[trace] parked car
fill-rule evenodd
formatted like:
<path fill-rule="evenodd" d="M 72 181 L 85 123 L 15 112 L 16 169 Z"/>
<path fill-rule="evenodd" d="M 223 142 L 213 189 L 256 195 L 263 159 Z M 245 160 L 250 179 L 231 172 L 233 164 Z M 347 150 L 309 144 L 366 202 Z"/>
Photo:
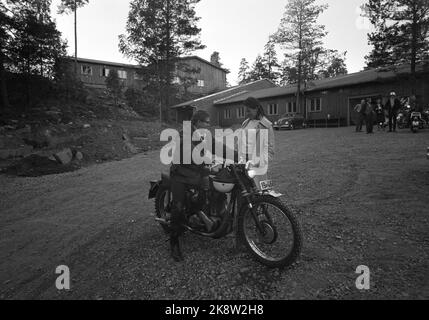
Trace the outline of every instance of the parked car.
<path fill-rule="evenodd" d="M 276 130 L 284 129 L 288 129 L 293 130 L 299 128 L 305 128 L 306 126 L 305 120 L 303 116 L 302 115 L 294 114 L 286 114 L 282 116 L 275 122 L 274 123 L 273 128 Z"/>

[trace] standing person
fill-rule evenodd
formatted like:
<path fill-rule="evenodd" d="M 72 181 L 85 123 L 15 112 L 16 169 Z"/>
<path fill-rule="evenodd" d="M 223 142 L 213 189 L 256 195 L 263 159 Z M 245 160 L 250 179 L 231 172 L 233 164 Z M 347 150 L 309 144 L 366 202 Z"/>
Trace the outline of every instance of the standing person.
<path fill-rule="evenodd" d="M 385 129 L 385 117 L 384 110 L 381 97 L 380 99 L 379 97 L 376 101 L 375 109 L 377 126 L 379 132 L 382 128 L 383 132 Z"/>
<path fill-rule="evenodd" d="M 391 92 L 388 100 L 385 106 L 385 110 L 387 111 L 389 120 L 389 132 L 396 132 L 397 120 L 397 118 L 398 112 L 401 106 L 400 101 L 396 98 L 396 94 L 395 92 Z"/>
<path fill-rule="evenodd" d="M 373 128 L 375 113 L 375 108 L 376 104 L 374 100 L 370 99 L 368 99 L 367 102 L 366 115 L 365 120 L 366 118 L 366 128 L 367 134 L 372 134 L 373 132 Z"/>
<path fill-rule="evenodd" d="M 258 188 L 262 188 L 259 184 L 260 181 L 267 180 L 267 173 L 269 162 L 273 161 L 274 153 L 274 132 L 272 123 L 266 118 L 263 107 L 257 99 L 253 97 L 250 97 L 243 102 L 246 107 L 247 118 L 242 125 L 242 134 L 246 134 L 246 139 L 241 139 L 247 143 L 242 145 L 239 152 L 241 158 L 245 158 L 248 161 L 252 161 L 255 167 L 261 168 L 261 173 L 255 177 L 255 182 Z M 256 135 L 249 134 L 251 129 L 256 130 Z M 260 149 L 260 156 L 257 155 L 257 149 Z M 261 130 L 268 130 L 263 135 Z M 262 151 L 267 150 L 267 154 Z M 262 169 L 264 166 L 266 170 Z"/>
<path fill-rule="evenodd" d="M 364 99 L 362 99 L 360 104 L 356 105 L 357 106 L 353 109 L 358 113 L 356 128 L 356 132 L 362 132 L 362 127 L 365 120 L 366 110 L 366 100 Z"/>

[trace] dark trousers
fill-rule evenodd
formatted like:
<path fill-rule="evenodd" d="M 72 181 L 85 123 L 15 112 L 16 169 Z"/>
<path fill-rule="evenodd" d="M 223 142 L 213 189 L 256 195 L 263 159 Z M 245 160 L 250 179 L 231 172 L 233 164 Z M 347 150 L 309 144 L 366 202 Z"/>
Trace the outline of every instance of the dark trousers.
<path fill-rule="evenodd" d="M 393 112 L 389 113 L 389 131 L 396 131 L 397 121 L 397 112 Z"/>
<path fill-rule="evenodd" d="M 358 115 L 356 127 L 356 132 L 362 131 L 362 127 L 365 120 L 365 115 L 360 113 Z"/>
<path fill-rule="evenodd" d="M 374 118 L 372 114 L 370 114 L 366 116 L 366 129 L 367 133 L 371 133 L 373 132 L 373 128 Z"/>
<path fill-rule="evenodd" d="M 178 181 L 172 177 L 171 182 L 172 203 L 171 214 L 171 226 L 172 236 L 175 237 L 179 236 L 183 232 L 183 228 L 182 226 L 185 221 L 184 212 L 185 197 L 186 195 L 185 190 L 186 192 L 186 185 L 180 181 Z"/>

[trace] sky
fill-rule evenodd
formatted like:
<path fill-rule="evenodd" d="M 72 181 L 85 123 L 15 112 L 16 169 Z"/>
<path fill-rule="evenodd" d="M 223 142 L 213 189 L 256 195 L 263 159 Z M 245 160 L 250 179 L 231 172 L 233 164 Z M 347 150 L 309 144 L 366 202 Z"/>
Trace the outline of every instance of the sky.
<path fill-rule="evenodd" d="M 264 48 L 270 35 L 276 32 L 279 26 L 287 0 L 201 0 L 196 7 L 197 16 L 201 18 L 198 25 L 202 30 L 200 37 L 206 49 L 196 51 L 191 53 L 209 61 L 213 51 L 218 51 L 220 55 L 220 60 L 224 67 L 231 71 L 227 78 L 230 85 L 237 85 L 238 71 L 241 59 L 246 58 L 250 65 L 254 62 L 258 54 L 263 54 Z M 78 10 L 78 57 L 125 63 L 134 63 L 119 52 L 118 45 L 118 35 L 125 33 L 130 0 L 90 0 L 88 5 Z M 360 16 L 359 7 L 367 0 L 316 0 L 318 4 L 328 4 L 329 8 L 322 13 L 319 18 L 319 23 L 325 25 L 329 35 L 324 39 L 325 48 L 347 51 L 346 62 L 349 73 L 361 71 L 364 66 L 364 57 L 372 48 L 368 45 L 367 34 L 370 30 L 370 25 L 368 21 Z M 69 44 L 68 53 L 74 55 L 74 22 L 73 15 L 57 15 L 57 7 L 60 0 L 52 0 L 52 13 L 57 23 L 57 27 Z M 279 61 L 284 59 L 279 51 Z"/>

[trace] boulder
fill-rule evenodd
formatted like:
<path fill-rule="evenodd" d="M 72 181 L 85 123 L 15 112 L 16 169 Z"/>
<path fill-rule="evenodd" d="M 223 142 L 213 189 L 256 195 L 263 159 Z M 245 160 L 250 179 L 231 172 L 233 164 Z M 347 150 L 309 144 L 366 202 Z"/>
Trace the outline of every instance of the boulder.
<path fill-rule="evenodd" d="M 74 156 L 74 159 L 78 160 L 76 161 L 81 161 L 83 160 L 83 156 L 82 152 L 78 151 L 77 151 Z"/>
<path fill-rule="evenodd" d="M 137 154 L 138 152 L 138 150 L 130 141 L 126 140 L 124 141 L 125 149 L 127 150 L 131 153 L 133 154 Z"/>
<path fill-rule="evenodd" d="M 71 150 L 72 149 L 67 148 L 55 154 L 54 155 L 55 159 L 61 164 L 65 165 L 69 164 L 72 160 L 73 158 L 73 154 Z"/>

